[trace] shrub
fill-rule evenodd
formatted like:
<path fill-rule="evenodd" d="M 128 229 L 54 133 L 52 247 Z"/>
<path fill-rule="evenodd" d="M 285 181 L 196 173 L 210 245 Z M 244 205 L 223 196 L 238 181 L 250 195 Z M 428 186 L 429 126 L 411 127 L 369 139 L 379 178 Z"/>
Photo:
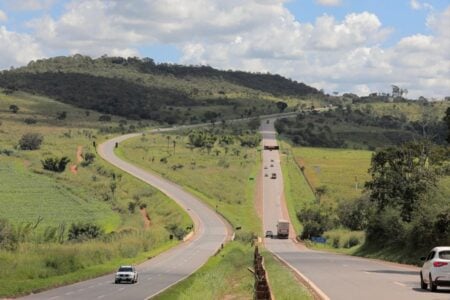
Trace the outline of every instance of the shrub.
<path fill-rule="evenodd" d="M 84 167 L 89 165 L 93 163 L 95 159 L 95 154 L 90 152 L 87 152 L 82 155 L 83 159 L 83 162 L 80 164 Z"/>
<path fill-rule="evenodd" d="M 334 229 L 336 230 L 331 230 L 324 233 L 324 236 L 327 240 L 327 244 L 328 244 L 335 248 L 350 248 L 359 245 L 363 244 L 365 236 L 364 231 L 351 231 L 343 229 Z"/>
<path fill-rule="evenodd" d="M 2 249 L 12 251 L 17 249 L 18 243 L 18 239 L 16 235 L 14 234 L 14 230 L 12 226 L 8 221 L 4 219 L 0 219 L 0 249 Z"/>
<path fill-rule="evenodd" d="M 57 117 L 55 117 L 59 120 L 63 120 L 66 119 L 67 115 L 67 112 L 65 111 L 60 111 L 62 112 L 57 112 Z"/>
<path fill-rule="evenodd" d="M 27 125 L 36 124 L 37 122 L 37 120 L 33 118 L 26 118 L 25 120 L 24 118 L 24 123 L 29 124 Z"/>
<path fill-rule="evenodd" d="M 304 227 L 301 235 L 301 239 L 309 239 L 314 236 L 320 236 L 326 231 L 334 227 L 336 221 L 336 217 L 332 211 L 331 207 L 327 207 L 316 204 L 314 204 L 301 211 L 297 213 L 297 217 Z"/>
<path fill-rule="evenodd" d="M 35 133 L 27 133 L 23 135 L 19 141 L 19 145 L 21 150 L 35 150 L 39 149 L 43 141 L 43 137 L 41 134 Z"/>
<path fill-rule="evenodd" d="M 17 113 L 19 111 L 19 107 L 16 105 L 13 104 L 9 106 L 9 110 L 14 113 Z"/>
<path fill-rule="evenodd" d="M 107 122 L 111 121 L 111 116 L 107 115 L 101 115 L 98 120 L 102 122 Z"/>
<path fill-rule="evenodd" d="M 47 170 L 60 173 L 64 171 L 66 166 L 70 161 L 71 160 L 67 157 L 65 157 L 59 158 L 55 157 L 53 158 L 47 158 L 43 161 L 41 161 L 42 165 L 45 170 Z"/>
<path fill-rule="evenodd" d="M 179 225 L 175 224 L 170 224 L 166 226 L 165 227 L 167 231 L 168 231 L 179 240 L 182 240 L 183 238 L 187 233 L 188 232 L 184 229 L 177 226 Z"/>
<path fill-rule="evenodd" d="M 68 240 L 71 241 L 81 241 L 98 238 L 99 237 L 103 235 L 103 231 L 98 225 L 90 223 L 72 223 L 71 227 L 69 228 L 68 235 Z"/>

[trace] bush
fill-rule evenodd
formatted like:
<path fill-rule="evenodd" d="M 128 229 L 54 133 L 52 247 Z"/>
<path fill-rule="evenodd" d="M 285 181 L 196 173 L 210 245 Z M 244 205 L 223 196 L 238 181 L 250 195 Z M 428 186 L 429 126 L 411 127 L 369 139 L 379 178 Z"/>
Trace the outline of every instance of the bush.
<path fill-rule="evenodd" d="M 337 211 L 339 218 L 341 224 L 351 230 L 362 230 L 367 229 L 369 213 L 370 215 L 371 204 L 369 200 L 366 196 L 364 196 L 352 201 L 347 201 L 339 203 Z"/>
<path fill-rule="evenodd" d="M 65 157 L 59 158 L 55 157 L 53 158 L 47 158 L 43 161 L 41 161 L 42 165 L 45 170 L 47 170 L 60 173 L 64 171 L 66 166 L 70 161 L 71 160 L 67 157 Z"/>
<path fill-rule="evenodd" d="M 83 241 L 97 238 L 103 235 L 103 231 L 98 225 L 90 223 L 72 223 L 71 227 L 69 228 L 68 235 L 68 240 L 71 241 Z"/>
<path fill-rule="evenodd" d="M 90 152 L 87 152 L 82 155 L 83 159 L 83 162 L 80 164 L 84 167 L 85 167 L 93 163 L 95 159 L 95 154 Z"/>
<path fill-rule="evenodd" d="M 184 229 L 177 226 L 179 225 L 174 224 L 170 224 L 166 226 L 165 227 L 167 231 L 168 231 L 179 240 L 182 240 L 183 238 L 187 233 L 188 232 Z"/>
<path fill-rule="evenodd" d="M 0 219 L 0 249 L 2 249 L 12 251 L 17 249 L 18 243 L 18 239 L 14 232 L 14 228 L 12 226 L 8 221 L 4 219 Z"/>
<path fill-rule="evenodd" d="M 111 116 L 107 115 L 101 115 L 98 120 L 102 122 L 107 122 L 111 121 Z"/>
<path fill-rule="evenodd" d="M 303 231 L 301 235 L 301 239 L 309 239 L 314 236 L 320 236 L 326 231 L 334 227 L 336 223 L 336 217 L 331 207 L 327 207 L 316 204 L 314 204 L 301 211 L 296 214 L 299 220 L 303 225 Z"/>
<path fill-rule="evenodd" d="M 324 233 L 324 236 L 327 240 L 327 244 L 328 244 L 335 248 L 350 248 L 359 245 L 363 244 L 365 236 L 364 231 L 350 231 L 343 229 L 337 229 L 335 230 L 331 230 Z"/>
<path fill-rule="evenodd" d="M 23 135 L 19 141 L 19 145 L 21 150 L 35 150 L 39 149 L 43 141 L 43 137 L 41 134 L 35 133 L 27 133 Z"/>
<path fill-rule="evenodd" d="M 27 125 L 36 124 L 37 122 L 37 120 L 33 118 L 26 118 L 25 120 L 24 118 L 24 123 L 29 124 Z"/>

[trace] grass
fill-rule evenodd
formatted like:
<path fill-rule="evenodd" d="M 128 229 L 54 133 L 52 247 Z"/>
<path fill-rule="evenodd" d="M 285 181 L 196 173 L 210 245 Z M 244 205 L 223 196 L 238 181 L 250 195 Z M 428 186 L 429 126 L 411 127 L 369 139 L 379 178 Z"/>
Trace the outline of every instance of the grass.
<path fill-rule="evenodd" d="M 160 243 L 159 246 L 146 251 L 141 251 L 133 257 L 124 257 L 120 252 L 120 244 L 126 241 L 118 241 L 112 244 L 93 241 L 85 243 L 72 245 L 50 245 L 37 247 L 35 252 L 28 249 L 22 249 L 23 253 L 0 252 L 0 277 L 9 279 L 0 281 L 0 297 L 6 297 L 23 295 L 44 290 L 50 288 L 64 285 L 111 273 L 115 271 L 119 265 L 128 264 L 134 264 L 142 262 L 167 250 L 171 247 L 176 245 L 177 241 L 172 241 L 164 243 Z M 70 272 L 58 273 L 58 269 L 46 265 L 59 265 L 59 268 L 72 268 L 78 265 L 82 267 L 75 272 Z M 36 247 L 36 245 L 24 245 L 23 248 L 30 247 Z M 111 274 L 111 282 L 114 280 Z"/>
<path fill-rule="evenodd" d="M 303 226 L 297 217 L 297 212 L 303 209 L 306 205 L 315 201 L 315 196 L 308 184 L 305 178 L 294 161 L 291 148 L 286 142 L 280 142 L 284 155 L 281 156 L 282 160 L 281 159 L 284 184 L 284 193 L 290 219 L 295 230 L 298 236 L 302 232 Z"/>
<path fill-rule="evenodd" d="M 269 281 L 272 293 L 276 299 L 291 300 L 300 300 L 313 299 L 312 295 L 309 292 L 304 286 L 299 283 L 295 276 L 294 272 L 286 266 L 280 262 L 272 255 L 266 251 L 263 251 L 264 261 L 265 267 L 268 274 Z"/>
<path fill-rule="evenodd" d="M 253 295 L 254 275 L 247 268 L 253 269 L 253 258 L 254 248 L 247 244 L 235 241 L 226 245 L 222 251 L 217 255 L 213 257 L 195 273 L 183 281 L 153 298 L 154 300 L 176 299 L 180 300 L 199 299 L 253 299 Z M 313 299 L 305 287 L 299 284 L 292 270 L 291 270 L 276 259 L 268 251 L 263 251 L 264 261 L 273 295 L 276 299 L 297 300 Z"/>
<path fill-rule="evenodd" d="M 232 146 L 240 151 L 239 156 L 229 153 L 225 155 L 225 150 L 217 145 L 209 154 L 201 149 L 188 148 L 186 135 L 182 133 L 170 133 L 166 134 L 150 134 L 125 141 L 116 151 L 119 156 L 152 171 L 158 173 L 172 181 L 179 184 L 219 211 L 235 227 L 240 226 L 242 231 L 260 233 L 262 228 L 254 206 L 254 192 L 257 173 L 260 166 L 260 153 L 255 149 L 242 147 L 237 145 Z M 173 140 L 176 142 L 175 152 L 173 148 Z M 220 151 L 216 156 L 215 150 Z"/>
<path fill-rule="evenodd" d="M 76 150 L 81 145 L 83 153 L 90 152 L 95 153 L 94 141 L 98 144 L 112 136 L 102 132 L 101 128 L 118 128 L 120 119 L 113 116 L 111 122 L 98 122 L 100 114 L 76 108 L 42 97 L 17 92 L 8 96 L 0 93 L 0 206 L 0 216 L 13 224 L 15 231 L 23 230 L 25 223 L 35 222 L 40 215 L 43 219 L 37 228 L 25 234 L 16 251 L 0 250 L 0 295 L 7 297 L 81 280 L 113 271 L 118 264 L 140 262 L 153 253 L 173 246 L 177 242 L 170 241 L 167 226 L 171 223 L 182 229 L 192 224 L 189 217 L 177 204 L 155 189 L 103 161 L 97 156 L 93 164 L 86 167 L 79 166 L 76 175 L 69 170 L 69 166 L 77 163 Z M 51 228 L 65 227 L 64 237 L 72 222 L 96 222 L 107 234 L 106 239 L 74 244 L 66 242 L 62 244 L 56 243 L 53 238 L 44 243 L 45 234 Z M 45 136 L 40 150 L 28 151 L 18 150 L 16 146 L 22 134 L 35 131 Z M 41 165 L 42 158 L 67 156 L 72 160 L 63 173 L 44 172 Z M 144 222 L 138 208 L 134 211 L 128 209 L 130 202 L 138 205 L 145 204 L 151 221 L 150 229 L 144 230 Z M 67 111 L 67 119 L 57 121 L 56 114 L 62 111 Z M 8 110 L 11 104 L 19 105 L 19 112 L 15 114 Z M 25 118 L 36 119 L 36 124 L 25 124 Z M 142 126 L 138 122 L 126 121 L 127 126 Z M 5 149 L 12 152 L 9 156 L 4 154 Z M 127 248 L 122 245 L 132 245 Z"/>
<path fill-rule="evenodd" d="M 17 159 L 0 157 L 0 162 L 1 166 L 0 171 L 0 194 L 2 195 L 0 199 L 0 218 L 8 219 L 13 223 L 17 225 L 23 222 L 33 222 L 37 220 L 38 216 L 42 217 L 45 226 L 56 226 L 64 222 L 89 222 L 93 220 L 97 220 L 98 224 L 107 231 L 111 231 L 120 225 L 120 216 L 112 211 L 107 203 L 88 198 L 84 199 L 72 193 L 70 189 L 60 184 L 51 178 L 31 172 Z M 38 229 L 43 229 L 43 226 L 39 226 Z"/>
<path fill-rule="evenodd" d="M 220 253 L 213 257 L 195 273 L 186 279 L 155 297 L 153 299 L 157 300 L 174 299 L 186 300 L 191 299 L 253 299 L 253 288 L 254 280 L 253 275 L 246 269 L 253 266 L 253 248 L 248 244 L 244 244 L 236 241 L 228 243 Z"/>
<path fill-rule="evenodd" d="M 314 148 L 306 147 L 297 147 L 293 149 L 293 154 L 299 165 L 304 166 L 304 172 L 310 182 L 314 188 L 326 186 L 326 191 L 321 200 L 329 200 L 337 203 L 341 201 L 347 201 L 359 197 L 363 190 L 364 184 L 370 177 L 367 171 L 370 166 L 372 151 L 344 149 Z"/>

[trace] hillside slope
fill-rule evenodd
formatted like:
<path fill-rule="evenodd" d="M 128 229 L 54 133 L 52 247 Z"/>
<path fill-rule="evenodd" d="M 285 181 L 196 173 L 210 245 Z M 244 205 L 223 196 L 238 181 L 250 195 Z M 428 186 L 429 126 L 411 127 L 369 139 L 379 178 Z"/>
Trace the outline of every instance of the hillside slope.
<path fill-rule="evenodd" d="M 11 92 L 19 90 L 51 97 L 63 102 L 87 109 L 94 109 L 105 114 L 115 114 L 135 119 L 148 119 L 171 124 L 175 123 L 202 122 L 232 117 L 249 116 L 279 111 L 276 101 L 300 102 L 311 96 L 321 96 L 316 89 L 278 75 L 249 73 L 238 71 L 222 71 L 206 66 L 187 66 L 167 64 L 156 64 L 150 59 L 111 57 L 103 57 L 95 59 L 86 56 L 77 55 L 69 57 L 58 57 L 30 62 L 28 66 L 8 71 L 3 71 L 0 75 L 0 86 Z"/>

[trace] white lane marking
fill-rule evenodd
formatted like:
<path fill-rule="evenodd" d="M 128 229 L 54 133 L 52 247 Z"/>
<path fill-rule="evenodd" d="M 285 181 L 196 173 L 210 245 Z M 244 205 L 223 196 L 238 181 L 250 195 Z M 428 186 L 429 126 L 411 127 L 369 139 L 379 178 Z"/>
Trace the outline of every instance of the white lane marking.
<path fill-rule="evenodd" d="M 126 288 L 123 287 L 121 288 L 119 288 L 118 291 L 120 292 L 124 290 Z"/>
<path fill-rule="evenodd" d="M 403 287 L 407 287 L 408 286 L 404 284 L 396 281 L 394 281 L 394 284 L 396 284 Z"/>
<path fill-rule="evenodd" d="M 70 295 L 75 293 L 72 291 L 68 291 L 70 292 L 65 293 L 65 295 Z"/>
<path fill-rule="evenodd" d="M 95 286 L 96 285 L 92 285 L 87 288 L 94 288 Z"/>
<path fill-rule="evenodd" d="M 373 274 L 371 272 L 365 271 L 363 272 L 367 274 Z"/>
<path fill-rule="evenodd" d="M 101 295 L 96 298 L 99 299 L 106 297 L 105 296 L 107 295 Z"/>
<path fill-rule="evenodd" d="M 55 296 L 48 299 L 49 300 L 55 299 L 59 298 L 59 296 Z"/>
<path fill-rule="evenodd" d="M 153 277 L 148 277 L 147 280 L 151 280 L 152 278 Z"/>
<path fill-rule="evenodd" d="M 81 288 L 76 291 L 78 292 L 82 292 L 86 289 L 85 288 Z"/>

